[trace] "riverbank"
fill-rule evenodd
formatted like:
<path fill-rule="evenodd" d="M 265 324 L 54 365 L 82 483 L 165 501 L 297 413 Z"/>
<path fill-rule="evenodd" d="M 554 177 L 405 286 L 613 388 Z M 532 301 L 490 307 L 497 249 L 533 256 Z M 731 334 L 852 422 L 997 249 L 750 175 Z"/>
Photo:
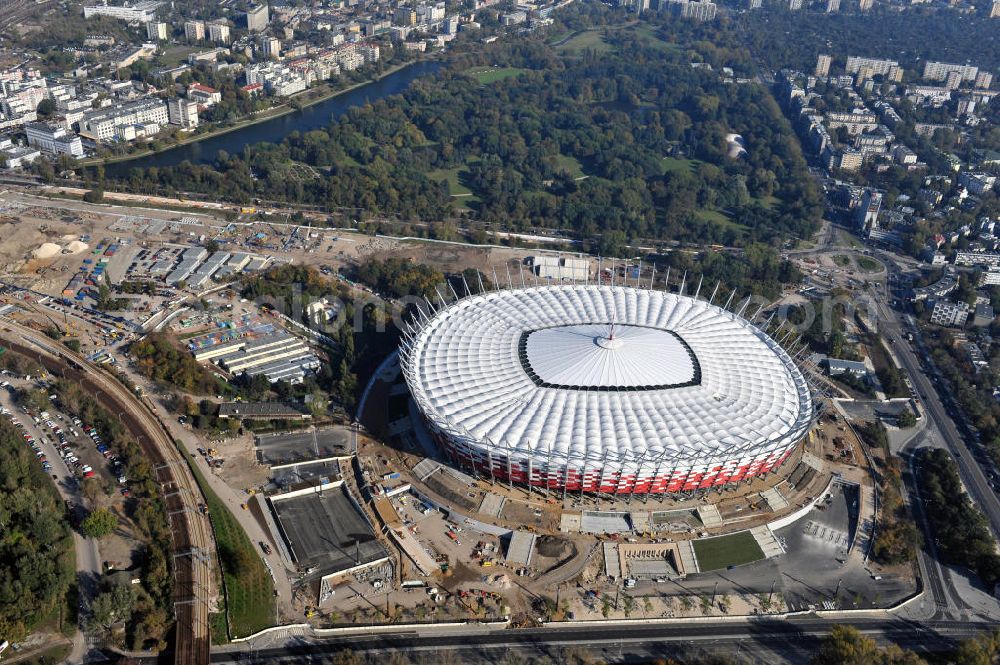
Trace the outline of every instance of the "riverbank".
<path fill-rule="evenodd" d="M 342 88 L 334 89 L 327 83 L 292 95 L 291 100 L 303 99 L 301 106 L 295 107 L 288 103 L 273 107 L 228 126 L 215 128 L 207 132 L 186 137 L 158 150 L 147 150 L 117 157 L 103 158 L 92 158 L 80 161 L 81 166 L 90 167 L 100 165 L 119 165 L 143 158 L 167 153 L 172 150 L 222 136 L 301 111 L 325 102 L 352 91 L 372 84 L 418 63 L 427 61 L 427 59 L 417 59 L 392 66 L 372 78 Z M 310 96 L 310 93 L 327 88 L 318 95 Z"/>

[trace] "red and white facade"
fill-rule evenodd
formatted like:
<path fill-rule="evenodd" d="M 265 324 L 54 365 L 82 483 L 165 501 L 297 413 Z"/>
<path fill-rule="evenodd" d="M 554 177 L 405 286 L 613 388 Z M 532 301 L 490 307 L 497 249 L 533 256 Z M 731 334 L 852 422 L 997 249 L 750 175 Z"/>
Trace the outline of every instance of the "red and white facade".
<path fill-rule="evenodd" d="M 433 436 L 456 464 L 486 477 L 556 490 L 620 494 L 671 493 L 711 488 L 752 478 L 776 469 L 810 431 L 813 400 L 804 378 L 787 353 L 761 330 L 737 315 L 703 300 L 640 288 L 577 284 L 504 290 L 466 297 L 423 317 L 413 335 L 407 335 L 401 348 L 401 365 L 412 394 Z"/>

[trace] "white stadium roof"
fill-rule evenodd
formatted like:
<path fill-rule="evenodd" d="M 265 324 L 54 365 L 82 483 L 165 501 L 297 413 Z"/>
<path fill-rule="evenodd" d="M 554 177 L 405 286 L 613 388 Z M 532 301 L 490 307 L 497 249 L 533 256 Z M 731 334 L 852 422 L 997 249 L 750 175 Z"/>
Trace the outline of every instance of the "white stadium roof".
<path fill-rule="evenodd" d="M 771 338 L 738 315 L 702 300 L 654 290 L 594 285 L 559 285 L 490 292 L 458 300 L 425 320 L 413 339 L 404 345 L 403 359 L 413 397 L 432 425 L 473 445 L 507 447 L 525 454 L 591 460 L 620 460 L 667 455 L 683 460 L 727 459 L 787 445 L 804 436 L 811 422 L 812 404 L 807 382 L 786 352 Z"/>

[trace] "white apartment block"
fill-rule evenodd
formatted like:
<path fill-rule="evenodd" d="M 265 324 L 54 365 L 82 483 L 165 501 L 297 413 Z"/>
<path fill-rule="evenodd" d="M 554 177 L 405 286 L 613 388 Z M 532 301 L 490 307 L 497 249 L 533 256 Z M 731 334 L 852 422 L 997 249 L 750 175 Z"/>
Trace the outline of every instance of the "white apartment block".
<path fill-rule="evenodd" d="M 167 105 L 164 100 L 156 98 L 146 98 L 117 106 L 104 108 L 87 113 L 80 121 L 80 134 L 99 142 L 110 141 L 119 136 L 118 128 L 127 126 L 156 124 L 161 126 L 169 123 L 169 116 Z"/>
<path fill-rule="evenodd" d="M 227 44 L 231 41 L 230 28 L 229 26 L 223 23 L 210 23 L 208 26 L 208 34 L 209 40 L 215 43 Z"/>
<path fill-rule="evenodd" d="M 174 98 L 167 101 L 168 115 L 168 119 L 170 124 L 178 125 L 186 129 L 191 129 L 197 127 L 199 123 L 198 110 L 198 103 L 187 99 L 179 98 Z"/>
<path fill-rule="evenodd" d="M 933 61 L 928 61 L 925 65 L 923 73 L 923 78 L 934 81 L 942 81 L 947 80 L 949 74 L 954 73 L 958 74 L 961 80 L 974 81 L 979 73 L 978 67 L 970 65 L 953 64 Z"/>
<path fill-rule="evenodd" d="M 143 23 L 154 21 L 156 10 L 164 3 L 151 0 L 145 0 L 131 5 L 111 5 L 106 3 L 95 5 L 85 5 L 83 9 L 85 19 L 97 16 L 106 16 L 120 20 Z"/>
<path fill-rule="evenodd" d="M 25 125 L 25 129 L 29 146 L 36 148 L 49 155 L 57 155 L 64 154 L 76 157 L 84 157 L 84 151 L 80 137 L 69 133 L 65 126 L 42 123 L 30 123 Z"/>

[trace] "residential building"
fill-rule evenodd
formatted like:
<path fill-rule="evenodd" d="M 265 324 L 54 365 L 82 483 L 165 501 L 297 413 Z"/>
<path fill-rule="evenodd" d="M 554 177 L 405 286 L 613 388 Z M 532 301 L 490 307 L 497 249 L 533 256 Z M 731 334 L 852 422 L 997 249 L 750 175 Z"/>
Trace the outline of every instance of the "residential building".
<path fill-rule="evenodd" d="M 6 167 L 12 169 L 21 168 L 33 162 L 37 159 L 41 157 L 41 151 L 37 148 L 9 145 L 0 149 L 0 153 L 6 161 Z"/>
<path fill-rule="evenodd" d="M 897 164 L 904 165 L 912 165 L 917 163 L 917 154 L 907 146 L 901 144 L 895 146 L 892 151 L 892 157 Z"/>
<path fill-rule="evenodd" d="M 850 112 L 829 112 L 825 117 L 827 127 L 832 130 L 842 127 L 846 127 L 850 135 L 853 136 L 874 130 L 878 127 L 878 117 L 872 112 L 862 109 L 855 109 Z"/>
<path fill-rule="evenodd" d="M 248 7 L 245 17 L 247 30 L 252 33 L 257 32 L 262 32 L 267 28 L 269 21 L 269 9 L 267 3 L 264 4 Z"/>
<path fill-rule="evenodd" d="M 965 303 L 956 303 L 944 300 L 938 300 L 935 304 L 930 319 L 931 323 L 942 326 L 962 328 L 966 325 L 968 317 L 968 305 Z"/>
<path fill-rule="evenodd" d="M 905 94 L 906 99 L 918 105 L 927 104 L 938 107 L 950 101 L 953 93 L 951 88 L 942 86 L 906 85 Z"/>
<path fill-rule="evenodd" d="M 86 113 L 80 121 L 80 135 L 99 142 L 118 140 L 129 140 L 130 131 L 127 127 L 141 125 L 146 136 L 153 127 L 168 124 L 169 116 L 165 101 L 157 98 L 143 98 L 136 101 L 100 109 Z"/>
<path fill-rule="evenodd" d="M 993 73 L 986 71 L 980 71 L 976 77 L 974 85 L 976 89 L 986 90 L 990 88 L 993 80 Z"/>
<path fill-rule="evenodd" d="M 861 203 L 855 212 L 855 219 L 856 225 L 860 232 L 865 233 L 878 226 L 878 217 L 880 212 L 882 200 L 882 193 L 872 189 L 866 189 L 862 197 Z"/>
<path fill-rule="evenodd" d="M 863 164 L 863 157 L 862 153 L 851 147 L 846 146 L 841 149 L 835 149 L 828 147 L 824 156 L 826 165 L 829 170 L 857 171 Z"/>
<path fill-rule="evenodd" d="M 271 37 L 266 37 L 261 40 L 261 49 L 265 58 L 276 60 L 280 57 L 281 49 L 281 42 L 279 39 Z"/>
<path fill-rule="evenodd" d="M 963 186 L 967 189 L 969 193 L 975 196 L 979 196 L 993 189 L 997 181 L 997 176 L 986 173 L 960 172 L 958 178 L 958 184 Z"/>
<path fill-rule="evenodd" d="M 393 15 L 393 20 L 396 25 L 403 26 L 414 26 L 417 22 L 417 15 L 415 10 L 411 7 L 402 6 L 396 9 Z"/>
<path fill-rule="evenodd" d="M 802 4 L 803 0 L 788 0 L 788 7 L 790 11 L 794 11 L 802 9 Z"/>
<path fill-rule="evenodd" d="M 146 28 L 147 38 L 151 41 L 166 41 L 169 36 L 168 27 L 167 23 L 160 21 L 153 21 L 146 23 Z"/>
<path fill-rule="evenodd" d="M 147 23 L 154 20 L 156 11 L 164 3 L 150 0 L 144 0 L 136 3 L 118 6 L 105 3 L 97 5 L 85 5 L 83 9 L 84 18 L 89 18 L 97 16 L 105 16 L 129 22 Z"/>
<path fill-rule="evenodd" d="M 709 0 L 666 0 L 664 3 L 662 0 L 659 7 L 660 11 L 668 11 L 682 18 L 686 18 L 701 21 L 706 21 L 713 20 L 717 14 L 717 8 L 715 4 Z"/>
<path fill-rule="evenodd" d="M 185 38 L 189 41 L 204 41 L 206 34 L 204 21 L 186 21 L 184 24 L 184 30 Z"/>
<path fill-rule="evenodd" d="M 213 106 L 221 101 L 221 93 L 215 89 L 198 83 L 193 83 L 187 87 L 187 98 L 202 106 L 207 107 Z"/>
<path fill-rule="evenodd" d="M 832 56 L 825 54 L 818 54 L 817 63 L 815 69 L 815 75 L 818 77 L 824 77 L 828 76 L 832 62 Z"/>
<path fill-rule="evenodd" d="M 880 75 L 894 81 L 900 81 L 902 78 L 902 70 L 897 61 L 855 56 L 847 57 L 846 74 L 858 74 L 863 68 L 868 74 L 867 78 L 871 76 Z"/>
<path fill-rule="evenodd" d="M 980 276 L 978 286 L 989 286 L 1000 285 L 1000 269 L 991 269 L 980 273 Z"/>
<path fill-rule="evenodd" d="M 178 125 L 186 129 L 192 129 L 198 126 L 199 121 L 198 112 L 198 103 L 191 100 L 177 97 L 167 101 L 168 113 L 168 119 L 170 124 Z"/>
<path fill-rule="evenodd" d="M 987 302 L 977 303 L 974 312 L 973 325 L 980 327 L 989 325 L 993 322 L 995 315 L 993 307 Z"/>
<path fill-rule="evenodd" d="M 871 9 L 873 5 L 873 0 L 859 0 L 859 11 L 865 12 Z"/>
<path fill-rule="evenodd" d="M 990 16 L 992 18 L 1000 18 L 1000 0 L 993 0 L 991 7 Z"/>
<path fill-rule="evenodd" d="M 64 125 L 36 122 L 25 124 L 28 146 L 36 148 L 49 155 L 59 155 L 64 154 L 74 157 L 83 157 L 85 153 L 79 136 L 70 133 Z"/>
<path fill-rule="evenodd" d="M 932 61 L 928 61 L 925 65 L 923 73 L 923 78 L 928 80 L 937 81 L 946 81 L 949 74 L 953 72 L 957 73 L 961 81 L 975 81 L 979 71 L 978 66 L 955 64 Z"/>
<path fill-rule="evenodd" d="M 230 28 L 228 24 L 217 22 L 208 24 L 208 39 L 214 43 L 227 44 L 231 41 Z"/>
<path fill-rule="evenodd" d="M 839 12 L 840 8 L 841 0 L 827 0 L 826 7 L 826 13 L 834 13 Z"/>
<path fill-rule="evenodd" d="M 505 26 L 511 26 L 523 23 L 527 20 L 527 14 L 523 11 L 517 11 L 501 15 L 501 24 Z"/>
<path fill-rule="evenodd" d="M 984 266 L 990 269 L 1000 269 L 1000 254 L 994 253 L 986 253 L 960 251 L 956 253 L 954 261 L 955 265 L 976 266 Z"/>

